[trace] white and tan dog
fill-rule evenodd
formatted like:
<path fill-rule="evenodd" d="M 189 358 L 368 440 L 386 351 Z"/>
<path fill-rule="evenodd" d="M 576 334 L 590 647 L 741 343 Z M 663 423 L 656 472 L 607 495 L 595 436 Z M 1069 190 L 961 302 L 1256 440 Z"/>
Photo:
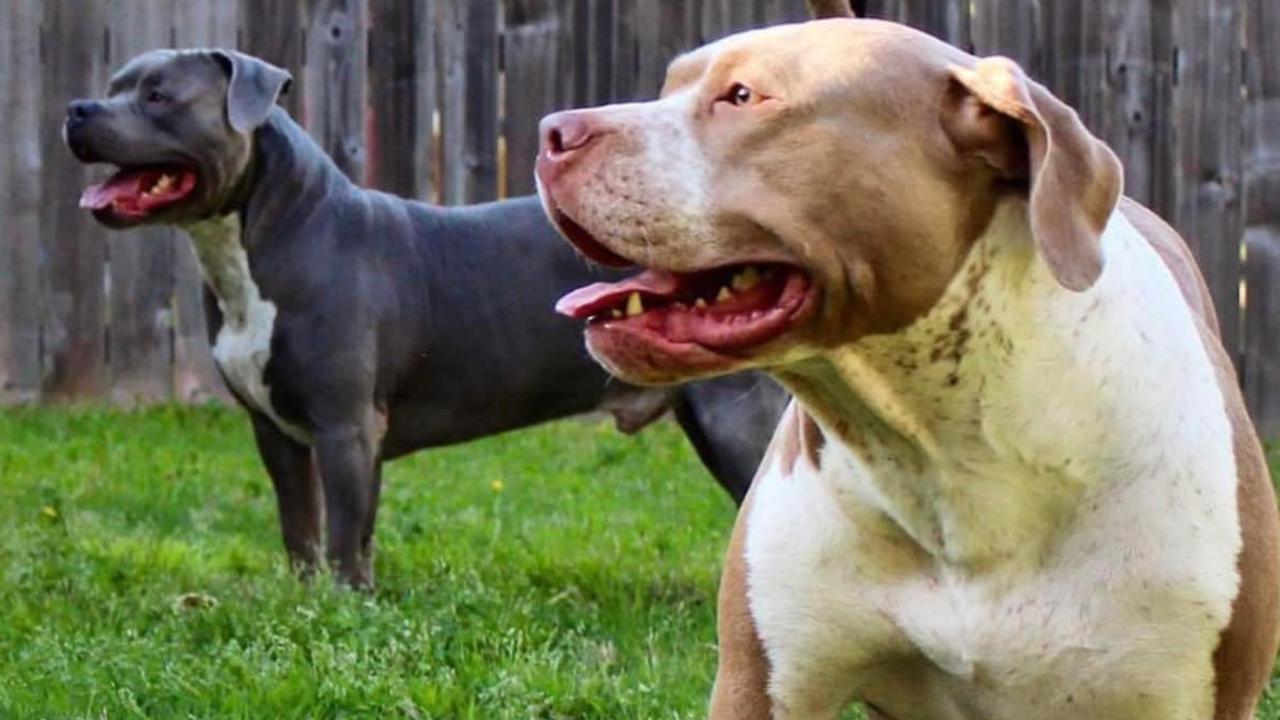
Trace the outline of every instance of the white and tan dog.
<path fill-rule="evenodd" d="M 586 338 L 594 356 L 626 381 L 661 384 L 751 367 L 766 367 L 796 393 L 733 534 L 719 598 L 721 660 L 710 713 L 716 720 L 831 719 L 857 700 L 879 718 L 1005 720 L 1240 720 L 1251 717 L 1276 655 L 1280 576 L 1276 501 L 1200 276 L 1182 240 L 1152 213 L 1122 196 L 1120 163 L 1072 111 L 1005 58 L 978 59 L 903 26 L 868 20 L 824 20 L 732 36 L 674 61 L 659 101 L 555 114 L 545 119 L 538 174 L 545 205 L 562 230 L 583 252 L 599 260 L 648 268 L 630 281 L 586 287 L 561 300 L 560 311 L 591 319 Z"/>

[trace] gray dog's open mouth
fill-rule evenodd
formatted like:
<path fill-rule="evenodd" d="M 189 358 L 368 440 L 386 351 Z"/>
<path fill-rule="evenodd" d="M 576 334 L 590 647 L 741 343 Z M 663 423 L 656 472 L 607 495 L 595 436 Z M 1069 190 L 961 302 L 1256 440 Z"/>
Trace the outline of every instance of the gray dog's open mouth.
<path fill-rule="evenodd" d="M 106 180 L 86 188 L 80 197 L 80 207 L 99 213 L 106 213 L 123 220 L 138 221 L 181 203 L 191 196 L 197 184 L 197 175 L 192 169 L 180 166 L 148 166 L 122 169 Z"/>

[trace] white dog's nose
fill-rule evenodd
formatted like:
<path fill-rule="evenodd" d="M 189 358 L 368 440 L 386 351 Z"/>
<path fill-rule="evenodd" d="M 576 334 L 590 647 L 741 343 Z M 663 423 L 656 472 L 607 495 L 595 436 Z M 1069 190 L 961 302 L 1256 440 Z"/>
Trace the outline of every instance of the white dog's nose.
<path fill-rule="evenodd" d="M 543 118 L 540 124 L 543 152 L 552 160 L 586 146 L 593 136 L 589 120 L 580 111 L 565 111 L 551 114 Z"/>

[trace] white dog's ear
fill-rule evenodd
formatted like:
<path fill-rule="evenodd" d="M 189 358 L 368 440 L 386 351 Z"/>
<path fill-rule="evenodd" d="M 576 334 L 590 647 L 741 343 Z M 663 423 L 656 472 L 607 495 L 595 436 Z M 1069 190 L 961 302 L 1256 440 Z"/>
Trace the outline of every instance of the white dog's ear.
<path fill-rule="evenodd" d="M 810 15 L 814 19 L 819 19 L 841 17 L 856 17 L 856 13 L 851 6 L 850 0 L 806 0 Z"/>
<path fill-rule="evenodd" d="M 227 115 L 232 128 L 241 133 L 251 132 L 263 123 L 280 96 L 286 93 L 292 81 L 292 77 L 289 72 L 256 57 L 239 52 L 219 49 L 211 51 L 212 56 L 223 68 L 229 79 L 226 102 Z"/>
<path fill-rule="evenodd" d="M 1001 57 L 980 59 L 972 68 L 950 67 L 951 84 L 944 107 L 943 127 L 960 151 L 974 153 L 1006 177 L 1028 182 L 1030 222 L 1037 247 L 1060 286 L 1077 291 L 1089 289 L 1101 274 L 1104 261 L 1099 239 L 1122 193 L 1123 171 L 1119 161 L 1109 148 L 1085 128 L 1074 111 L 1038 84 L 1031 81 L 1014 61 Z"/>

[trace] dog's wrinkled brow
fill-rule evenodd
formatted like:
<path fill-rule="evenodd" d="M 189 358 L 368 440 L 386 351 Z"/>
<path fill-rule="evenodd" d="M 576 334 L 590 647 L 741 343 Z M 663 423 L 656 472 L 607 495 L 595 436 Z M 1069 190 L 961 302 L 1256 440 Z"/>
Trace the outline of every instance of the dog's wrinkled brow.
<path fill-rule="evenodd" d="M 110 79 L 107 90 L 107 95 L 113 95 L 135 85 L 140 77 L 143 73 L 144 69 L 132 64 L 124 68 Z"/>
<path fill-rule="evenodd" d="M 703 76 L 710 59 L 709 53 L 702 51 L 695 51 L 678 57 L 669 64 L 661 94 L 666 95 L 693 84 Z"/>

